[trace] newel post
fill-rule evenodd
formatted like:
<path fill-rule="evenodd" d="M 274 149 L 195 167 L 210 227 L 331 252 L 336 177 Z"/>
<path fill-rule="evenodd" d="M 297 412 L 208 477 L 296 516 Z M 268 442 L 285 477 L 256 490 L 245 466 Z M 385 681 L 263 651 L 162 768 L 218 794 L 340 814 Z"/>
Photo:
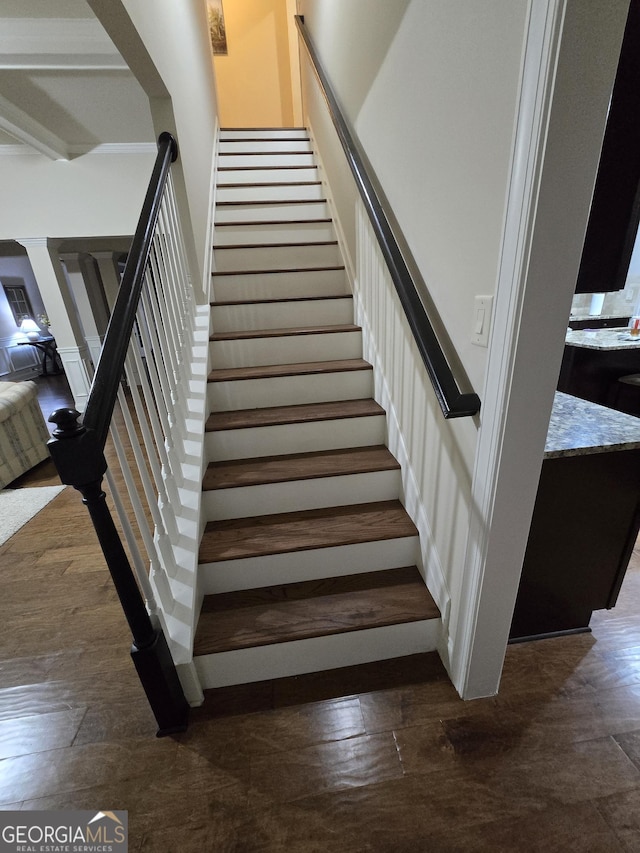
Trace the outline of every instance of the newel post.
<path fill-rule="evenodd" d="M 94 431 L 86 428 L 80 421 L 80 414 L 74 409 L 65 408 L 54 411 L 49 418 L 56 428 L 48 447 L 61 480 L 65 485 L 71 485 L 79 491 L 88 510 L 132 635 L 131 656 L 159 727 L 157 734 L 161 736 L 185 730 L 187 725 L 188 707 L 162 628 L 149 615 L 110 512 L 102 486 L 103 476 L 107 469 L 107 463 Z"/>

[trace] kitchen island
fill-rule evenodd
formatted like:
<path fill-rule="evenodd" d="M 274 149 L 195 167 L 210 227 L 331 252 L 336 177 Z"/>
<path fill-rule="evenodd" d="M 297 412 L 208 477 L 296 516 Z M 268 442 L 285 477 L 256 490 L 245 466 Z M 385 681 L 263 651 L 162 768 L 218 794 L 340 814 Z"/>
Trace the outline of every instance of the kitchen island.
<path fill-rule="evenodd" d="M 614 607 L 640 527 L 640 419 L 558 391 L 555 398 L 547 439 L 541 475 L 510 634 L 512 641 L 587 630 L 593 610 Z"/>

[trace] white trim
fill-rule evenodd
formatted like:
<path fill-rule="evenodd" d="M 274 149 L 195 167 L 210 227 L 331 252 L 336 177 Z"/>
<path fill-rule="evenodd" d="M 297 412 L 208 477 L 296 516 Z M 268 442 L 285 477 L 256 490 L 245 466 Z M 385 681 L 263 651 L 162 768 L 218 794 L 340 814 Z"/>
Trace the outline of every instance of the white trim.
<path fill-rule="evenodd" d="M 6 98 L 0 95 L 0 129 L 53 160 L 69 160 L 69 151 L 67 143 Z"/>
<path fill-rule="evenodd" d="M 72 144 L 67 147 L 67 154 L 72 158 L 87 155 L 138 155 L 155 156 L 157 152 L 157 144 L 153 142 L 144 142 L 142 143 L 112 143 L 90 144 Z M 28 143 L 22 144 L 0 144 L 0 156 L 42 156 L 42 152 L 37 150 Z"/>
<path fill-rule="evenodd" d="M 14 156 L 35 155 L 39 155 L 39 153 L 29 146 L 25 144 L 0 144 L 0 156 Z"/>
<path fill-rule="evenodd" d="M 505 227 L 495 303 L 495 310 L 486 381 L 482 397 L 482 420 L 472 484 L 472 504 L 478 508 L 472 518 L 466 555 L 465 576 L 457 634 L 449 637 L 449 666 L 453 682 L 463 697 L 469 683 L 472 649 L 476 636 L 477 617 L 485 571 L 500 462 L 509 411 L 512 374 L 518 342 L 518 334 L 527 279 L 527 266 L 532 238 L 557 57 L 565 10 L 565 0 L 534 0 L 531 4 L 523 66 L 519 108 L 508 196 Z"/>
<path fill-rule="evenodd" d="M 91 377 L 93 369 L 90 352 L 87 346 L 56 347 L 62 362 L 69 386 L 75 401 L 75 407 L 80 412 L 84 412 L 91 387 Z"/>
<path fill-rule="evenodd" d="M 607 8 L 607 32 L 597 26 L 605 13 L 596 0 L 531 0 L 496 298 L 495 311 L 472 488 L 473 513 L 465 560 L 464 583 L 448 648 L 449 669 L 454 685 L 465 699 L 494 694 L 498 687 L 535 496 L 566 327 L 599 151 L 606 110 L 607 89 L 601 77 L 615 72 L 614 43 L 626 15 L 624 1 Z M 598 56 L 586 45 L 575 46 L 586 32 L 601 48 Z M 576 163 L 576 135 L 580 138 L 580 162 Z M 599 89 L 588 76 L 595 76 Z"/>
<path fill-rule="evenodd" d="M 85 144 L 69 145 L 69 154 L 73 156 L 80 156 L 88 154 L 93 155 L 138 155 L 140 154 L 153 156 L 157 155 L 158 148 L 156 142 L 146 142 L 132 143 L 103 143 L 95 145 Z"/>
<path fill-rule="evenodd" d="M 108 56 L 104 55 L 76 54 L 63 56 L 54 54 L 16 54 L 6 53 L 0 55 L 0 70 L 23 71 L 72 71 L 77 73 L 86 72 L 129 72 L 129 68 L 120 55 Z"/>
<path fill-rule="evenodd" d="M 187 701 L 191 707 L 200 707 L 204 702 L 204 694 L 195 665 L 193 660 L 185 663 L 180 663 L 176 665 L 177 673 Z"/>
<path fill-rule="evenodd" d="M 220 128 L 219 119 L 216 115 L 214 138 L 215 140 L 213 149 L 209 198 L 207 229 L 208 244 L 205 250 L 205 256 L 203 288 L 204 299 L 208 303 L 213 300 L 212 291 L 212 278 L 214 255 L 213 248 L 214 242 L 215 220 L 217 189 L 218 177 L 217 172 L 220 136 Z"/>

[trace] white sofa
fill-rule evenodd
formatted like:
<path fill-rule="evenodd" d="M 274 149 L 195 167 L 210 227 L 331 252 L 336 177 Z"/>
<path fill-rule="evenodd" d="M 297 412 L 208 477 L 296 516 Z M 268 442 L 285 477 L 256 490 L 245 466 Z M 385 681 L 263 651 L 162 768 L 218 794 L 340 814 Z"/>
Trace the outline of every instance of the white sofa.
<path fill-rule="evenodd" d="M 4 487 L 42 461 L 49 457 L 47 446 L 49 433 L 37 400 L 37 386 L 33 381 L 22 382 L 0 382 L 0 489 Z"/>

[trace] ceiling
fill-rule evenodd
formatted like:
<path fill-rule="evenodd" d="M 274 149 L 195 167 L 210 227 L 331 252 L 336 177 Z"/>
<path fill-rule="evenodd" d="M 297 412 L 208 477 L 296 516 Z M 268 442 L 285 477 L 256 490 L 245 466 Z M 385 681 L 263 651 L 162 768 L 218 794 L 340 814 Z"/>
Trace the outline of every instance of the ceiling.
<path fill-rule="evenodd" d="M 101 145 L 124 145 L 153 143 L 154 135 L 148 98 L 85 0 L 3 0 L 0 4 L 0 155 L 15 151 L 16 144 L 39 152 L 53 159 L 70 159 L 92 150 Z"/>

